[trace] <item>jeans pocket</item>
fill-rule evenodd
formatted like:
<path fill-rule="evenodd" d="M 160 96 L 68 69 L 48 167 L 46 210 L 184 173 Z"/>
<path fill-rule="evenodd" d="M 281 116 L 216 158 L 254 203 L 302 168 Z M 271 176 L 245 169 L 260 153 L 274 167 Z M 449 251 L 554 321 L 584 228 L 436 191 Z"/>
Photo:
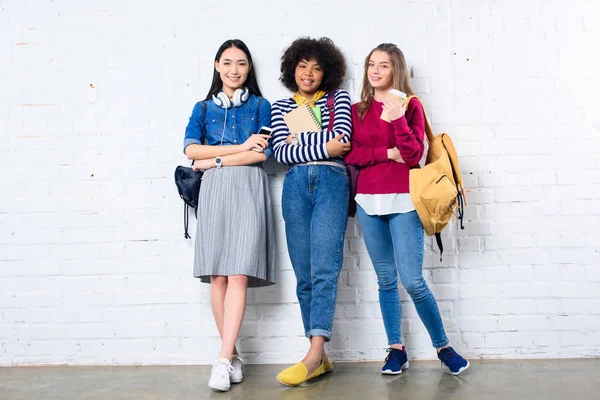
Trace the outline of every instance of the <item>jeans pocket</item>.
<path fill-rule="evenodd" d="M 347 172 L 344 166 L 342 165 L 338 166 L 340 167 L 328 165 L 326 167 L 330 170 L 338 174 L 345 176 L 347 176 Z"/>
<path fill-rule="evenodd" d="M 286 172 L 285 177 L 290 176 L 291 176 L 293 171 L 295 171 L 297 167 L 293 167 L 289 168 Z"/>

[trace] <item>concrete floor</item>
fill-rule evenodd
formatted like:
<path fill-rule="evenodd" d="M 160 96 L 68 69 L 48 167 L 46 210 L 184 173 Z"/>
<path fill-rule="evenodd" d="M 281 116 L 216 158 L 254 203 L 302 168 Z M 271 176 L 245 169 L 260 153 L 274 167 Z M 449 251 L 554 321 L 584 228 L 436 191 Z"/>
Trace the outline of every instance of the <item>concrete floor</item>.
<path fill-rule="evenodd" d="M 207 386 L 210 366 L 71 367 L 0 367 L 0 400 L 109 399 L 145 400 L 164 399 L 274 399 L 297 400 L 330 399 L 420 399 L 514 399 L 573 400 L 600 399 L 600 360 L 514 360 L 471 361 L 471 368 L 459 377 L 454 377 L 436 361 L 411 361 L 410 369 L 397 377 L 383 376 L 379 373 L 380 363 L 335 363 L 333 373 L 296 388 L 287 388 L 276 382 L 275 375 L 285 366 L 277 365 L 249 365 L 244 368 L 246 380 L 226 393 L 211 392 Z"/>

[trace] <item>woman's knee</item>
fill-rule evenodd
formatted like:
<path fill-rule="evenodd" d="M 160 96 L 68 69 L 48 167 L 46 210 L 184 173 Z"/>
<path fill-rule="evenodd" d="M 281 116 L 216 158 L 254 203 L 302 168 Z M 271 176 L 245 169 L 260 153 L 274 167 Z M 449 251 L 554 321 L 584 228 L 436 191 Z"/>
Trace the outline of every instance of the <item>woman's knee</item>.
<path fill-rule="evenodd" d="M 388 274 L 378 274 L 378 281 L 379 291 L 394 291 L 398 289 L 398 278 L 396 274 L 392 274 L 390 273 Z"/>
<path fill-rule="evenodd" d="M 411 297 L 418 296 L 425 292 L 428 289 L 427 284 L 423 277 L 411 279 L 406 282 L 402 281 L 403 285 L 407 292 Z"/>
<path fill-rule="evenodd" d="M 230 285 L 241 286 L 246 287 L 248 284 L 248 276 L 244 275 L 235 275 L 227 277 L 229 286 Z"/>
<path fill-rule="evenodd" d="M 226 287 L 228 282 L 227 276 L 211 276 L 211 284 L 216 286 L 219 287 Z"/>

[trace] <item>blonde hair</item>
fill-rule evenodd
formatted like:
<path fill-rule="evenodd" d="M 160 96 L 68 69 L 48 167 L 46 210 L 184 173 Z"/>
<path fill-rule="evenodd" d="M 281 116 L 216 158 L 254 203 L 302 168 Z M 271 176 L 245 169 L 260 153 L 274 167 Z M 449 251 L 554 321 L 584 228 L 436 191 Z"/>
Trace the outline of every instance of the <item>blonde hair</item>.
<path fill-rule="evenodd" d="M 366 112 L 371 105 L 374 93 L 374 90 L 369 82 L 367 73 L 371 56 L 376 51 L 386 52 L 390 59 L 392 67 L 392 88 L 402 91 L 408 96 L 415 95 L 410 82 L 410 76 L 403 52 L 394 44 L 390 43 L 382 43 L 372 50 L 365 59 L 363 80 L 361 92 L 361 100 L 357 108 L 359 117 L 362 121 Z"/>

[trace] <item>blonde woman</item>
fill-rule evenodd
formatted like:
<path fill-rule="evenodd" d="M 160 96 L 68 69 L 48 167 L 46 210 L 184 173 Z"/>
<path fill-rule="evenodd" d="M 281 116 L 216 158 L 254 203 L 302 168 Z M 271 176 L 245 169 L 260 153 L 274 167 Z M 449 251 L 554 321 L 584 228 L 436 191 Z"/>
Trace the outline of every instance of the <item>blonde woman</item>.
<path fill-rule="evenodd" d="M 424 137 L 425 117 L 422 105 L 417 98 L 412 98 L 406 105 L 389 92 L 395 88 L 410 96 L 415 94 L 410 84 L 408 69 L 404 55 L 395 44 L 384 43 L 373 49 L 365 59 L 361 101 L 352 107 L 353 130 L 352 149 L 345 158 L 346 163 L 360 167 L 357 185 L 357 215 L 367 249 L 378 278 L 380 307 L 388 340 L 388 353 L 381 373 L 397 375 L 409 366 L 407 352 L 401 341 L 401 324 L 402 312 L 398 290 L 398 276 L 414 303 L 420 318 L 426 327 L 439 358 L 456 376 L 469 367 L 469 362 L 456 353 L 449 344 L 436 301 L 422 274 L 423 252 L 423 228 L 409 194 L 409 170 L 417 166 L 424 153 Z M 387 120 L 381 118 L 383 112 L 387 114 Z"/>

